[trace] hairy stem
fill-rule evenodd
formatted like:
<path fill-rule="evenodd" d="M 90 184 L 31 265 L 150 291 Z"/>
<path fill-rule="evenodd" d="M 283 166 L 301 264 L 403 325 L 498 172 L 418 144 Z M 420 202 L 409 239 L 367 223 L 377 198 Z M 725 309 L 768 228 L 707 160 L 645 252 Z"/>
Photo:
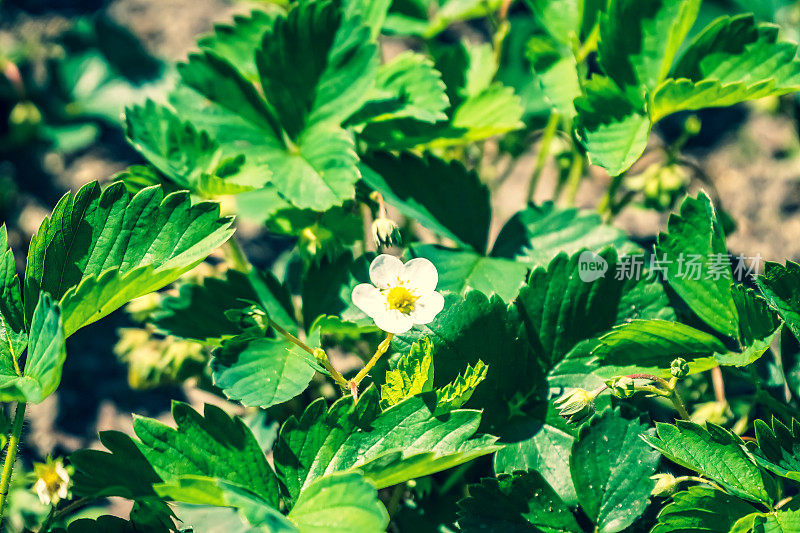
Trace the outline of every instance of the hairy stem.
<path fill-rule="evenodd" d="M 391 333 L 387 333 L 386 337 L 379 345 L 375 353 L 367 363 L 363 369 L 358 373 L 352 381 L 357 385 L 363 380 L 381 357 L 388 349 L 394 335 Z"/>
<path fill-rule="evenodd" d="M 310 347 L 305 343 L 273 321 L 270 320 L 269 324 L 275 331 L 283 336 L 289 341 L 308 353 L 315 357 L 320 364 L 330 373 L 335 382 L 344 388 L 347 388 L 348 384 L 347 380 L 332 366 L 326 353 L 324 358 L 316 358 L 315 350 Z"/>
<path fill-rule="evenodd" d="M 551 144 L 556 135 L 560 120 L 560 116 L 558 112 L 552 111 L 544 130 L 535 166 L 528 186 L 527 197 L 527 201 L 532 201 L 549 155 Z"/>
<path fill-rule="evenodd" d="M 25 415 L 26 403 L 18 402 L 16 408 L 11 433 L 9 435 L 5 460 L 0 478 L 0 526 L 2 523 L 7 497 L 21 436 Z"/>

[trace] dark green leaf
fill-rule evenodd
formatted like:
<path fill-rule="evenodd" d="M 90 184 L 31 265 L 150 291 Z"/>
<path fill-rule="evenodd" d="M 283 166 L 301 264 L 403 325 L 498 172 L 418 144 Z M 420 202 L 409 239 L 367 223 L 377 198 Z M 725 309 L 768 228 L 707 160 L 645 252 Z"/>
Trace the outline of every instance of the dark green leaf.
<path fill-rule="evenodd" d="M 796 338 L 800 339 L 800 264 L 787 261 L 785 266 L 772 262 L 765 262 L 764 273 L 756 278 L 756 283 L 771 306 L 776 309 Z"/>
<path fill-rule="evenodd" d="M 744 517 L 758 511 L 755 507 L 742 500 L 710 487 L 699 485 L 673 495 L 672 502 L 663 508 L 658 516 L 658 522 L 650 533 L 689 533 L 693 532 L 714 533 L 730 533 L 734 524 Z"/>
<path fill-rule="evenodd" d="M 780 476 L 800 482 L 800 428 L 797 421 L 792 418 L 791 429 L 777 419 L 773 418 L 771 427 L 761 420 L 756 420 L 753 425 L 758 445 L 754 455 L 758 463 L 771 472 Z"/>

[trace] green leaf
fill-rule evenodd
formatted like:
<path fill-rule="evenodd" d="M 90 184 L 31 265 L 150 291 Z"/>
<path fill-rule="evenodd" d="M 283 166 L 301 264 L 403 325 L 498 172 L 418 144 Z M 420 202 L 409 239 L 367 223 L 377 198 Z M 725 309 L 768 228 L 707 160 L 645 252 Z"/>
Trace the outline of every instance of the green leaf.
<path fill-rule="evenodd" d="M 403 118 L 412 118 L 420 121 L 433 123 L 447 120 L 447 116 L 444 112 L 450 105 L 441 76 L 429 58 L 423 55 L 408 51 L 400 54 L 378 69 L 376 84 L 369 96 L 369 100 L 364 105 L 348 122 L 355 124 L 368 121 L 373 122 Z"/>
<path fill-rule="evenodd" d="M 430 155 L 421 158 L 410 153 L 404 153 L 398 158 L 386 152 L 379 152 L 366 155 L 362 166 L 364 182 L 382 194 L 388 203 L 398 208 L 402 213 L 437 233 L 472 247 L 481 254 L 486 249 L 490 217 L 489 189 L 481 183 L 476 173 L 468 170 L 458 161 L 448 162 Z"/>
<path fill-rule="evenodd" d="M 154 525 L 151 523 L 143 524 L 136 521 L 129 521 L 116 516 L 104 515 L 95 519 L 85 518 L 80 518 L 71 522 L 65 533 L 136 533 L 146 530 L 153 533 L 168 533 L 172 530 L 163 524 Z"/>
<path fill-rule="evenodd" d="M 530 62 L 538 81 L 545 96 L 557 112 L 567 119 L 572 119 L 575 114 L 574 100 L 582 94 L 577 65 L 575 57 L 570 49 L 552 39 L 541 36 L 534 36 L 527 42 L 526 56 Z"/>
<path fill-rule="evenodd" d="M 505 446 L 494 455 L 494 469 L 496 473 L 505 473 L 510 474 L 517 470 L 538 472 L 566 504 L 573 507 L 579 504 L 569 468 L 574 436 L 554 425 L 530 418 L 515 421 L 506 428 L 502 436 Z"/>
<path fill-rule="evenodd" d="M 219 218 L 219 204 L 203 202 L 192 205 L 187 193 L 176 193 L 164 197 L 160 187 L 149 187 L 130 197 L 122 183 L 116 183 L 101 192 L 96 182 L 83 187 L 76 195 L 67 194 L 59 202 L 50 217 L 45 219 L 31 242 L 25 277 L 26 314 L 30 317 L 40 292 L 46 292 L 59 302 L 64 318 L 64 329 L 67 336 L 105 316 L 134 298 L 162 288 L 198 264 L 215 248 L 227 240 L 232 234 L 231 218 Z"/>
<path fill-rule="evenodd" d="M 450 135 L 457 138 L 462 142 L 474 142 L 523 128 L 522 116 L 524 112 L 520 98 L 515 94 L 513 89 L 496 81 L 485 90 L 476 95 L 469 98 L 454 111 L 451 126 L 457 131 Z M 431 146 L 451 144 L 448 140 L 432 142 Z"/>
<path fill-rule="evenodd" d="M 81 449 L 70 455 L 70 463 L 75 467 L 73 492 L 80 497 L 96 498 L 114 496 L 135 500 L 157 496 L 151 485 L 162 481 L 130 436 L 118 431 L 103 431 L 98 434 L 100 441 L 108 451 L 89 449 Z"/>
<path fill-rule="evenodd" d="M 446 0 L 439 2 L 430 2 L 426 0 L 420 5 L 421 11 L 416 13 L 412 11 L 399 9 L 390 11 L 386 20 L 385 29 L 389 33 L 394 33 L 402 35 L 415 35 L 429 39 L 434 37 L 456 22 L 462 22 L 487 16 L 496 11 L 500 6 L 500 0 Z"/>
<path fill-rule="evenodd" d="M 609 271 L 614 270 L 617 261 L 616 252 L 611 248 L 598 255 L 586 252 L 568 257 L 564 252 L 555 257 L 546 269 L 538 268 L 532 272 L 525 287 L 523 287 L 514 303 L 526 328 L 533 353 L 537 354 L 548 369 L 557 363 L 579 342 L 609 329 L 614 324 L 624 282 L 608 272 L 594 280 L 583 281 L 583 266 L 589 262 L 601 262 L 608 266 Z"/>
<path fill-rule="evenodd" d="M 292 417 L 287 420 L 281 429 L 274 453 L 277 472 L 292 498 L 296 499 L 314 480 L 334 472 L 358 469 L 379 488 L 382 488 L 453 467 L 496 450 L 494 437 L 474 435 L 480 422 L 480 412 L 468 410 L 456 410 L 443 417 L 434 416 L 434 397 L 430 394 L 410 398 L 390 407 L 381 413 L 378 406 L 378 393 L 373 387 L 365 390 L 355 407 L 351 398 L 341 398 L 328 409 L 323 398 L 313 402 L 299 419 Z"/>
<path fill-rule="evenodd" d="M 746 502 L 715 489 L 703 485 L 699 485 L 677 493 L 672 497 L 672 501 L 661 510 L 658 516 L 658 522 L 650 533 L 688 533 L 692 532 L 715 533 L 730 533 L 735 523 L 744 517 L 758 511 L 755 507 Z"/>
<path fill-rule="evenodd" d="M 172 483 L 182 476 L 208 476 L 244 486 L 276 508 L 280 508 L 280 497 L 277 478 L 267 462 L 264 453 L 246 425 L 239 418 L 231 418 L 217 407 L 206 405 L 204 418 L 185 403 L 173 402 L 172 413 L 176 425 L 174 429 L 155 420 L 134 415 L 133 428 L 140 440 L 137 444 L 158 475 L 167 483 Z"/>
<path fill-rule="evenodd" d="M 790 428 L 785 425 L 773 416 L 771 427 L 761 420 L 754 420 L 754 430 L 758 445 L 754 452 L 754 456 L 758 464 L 777 475 L 800 482 L 800 426 L 796 420 L 792 419 Z"/>
<path fill-rule="evenodd" d="M 135 106 L 126 111 L 126 134 L 130 143 L 155 167 L 164 174 L 181 189 L 187 189 L 196 194 L 206 197 L 245 192 L 263 183 L 241 184 L 229 179 L 238 173 L 244 162 L 244 156 L 224 158 L 217 142 L 212 139 L 206 131 L 199 131 L 189 122 L 184 122 L 168 108 L 148 100 L 144 106 Z"/>
<path fill-rule="evenodd" d="M 380 389 L 381 403 L 382 408 L 394 405 L 412 396 L 433 390 L 434 368 L 431 353 L 432 346 L 430 340 L 426 338 L 421 341 L 413 343 L 409 351 L 401 355 L 397 362 L 395 368 L 386 372 L 385 383 Z"/>
<path fill-rule="evenodd" d="M 374 485 L 357 472 L 335 473 L 319 479 L 310 484 L 300 495 L 287 517 L 296 524 L 301 533 L 346 533 L 355 531 L 366 533 L 380 533 L 385 531 L 389 523 L 389 517 L 386 509 L 379 499 Z"/>
<path fill-rule="evenodd" d="M 787 261 L 785 266 L 772 262 L 765 262 L 764 273 L 755 280 L 757 285 L 769 303 L 779 314 L 796 338 L 800 339 L 800 264 Z"/>
<path fill-rule="evenodd" d="M 37 404 L 41 402 L 56 390 L 61 380 L 62 369 L 66 356 L 65 336 L 61 311 L 48 294 L 41 293 L 32 317 L 28 334 L 27 354 L 25 358 L 24 370 L 20 374 L 17 368 L 21 354 L 0 349 L 0 400 L 7 402 L 12 401 L 25 402 Z M 22 345 L 12 341 L 9 347 L 13 344 L 18 348 Z"/>
<path fill-rule="evenodd" d="M 458 376 L 455 380 L 436 391 L 436 414 L 449 412 L 462 406 L 467 403 L 472 396 L 476 388 L 486 377 L 488 371 L 488 367 L 480 359 L 474 366 L 468 365 L 463 373 Z"/>
<path fill-rule="evenodd" d="M 158 310 L 154 312 L 150 320 L 159 330 L 167 334 L 200 341 L 209 344 L 219 344 L 223 339 L 242 333 L 242 325 L 230 319 L 232 311 L 242 311 L 255 304 L 262 308 L 272 320 L 291 332 L 296 333 L 297 328 L 293 317 L 294 313 L 288 291 L 271 273 L 254 270 L 246 274 L 229 268 L 222 279 L 210 277 L 203 279 L 201 283 L 190 283 L 182 284 L 177 295 L 164 297 Z"/>
<path fill-rule="evenodd" d="M 432 322 L 395 337 L 394 344 L 401 352 L 407 350 L 413 342 L 428 336 L 433 344 L 432 354 L 436 370 L 434 381 L 434 387 L 440 387 L 456 379 L 466 364 L 475 365 L 480 359 L 489 367 L 484 384 L 476 390 L 467 406 L 484 409 L 484 426 L 492 431 L 507 420 L 515 396 L 527 397 L 537 392 L 536 382 L 542 377 L 541 363 L 531 356 L 529 346 L 524 334 L 524 329 L 513 308 L 509 308 L 497 295 L 489 298 L 477 291 L 471 291 L 462 296 L 451 294 L 446 295 L 444 309 Z"/>
<path fill-rule="evenodd" d="M 490 296 L 496 294 L 505 301 L 511 301 L 523 285 L 529 268 L 528 264 L 507 259 L 483 256 L 466 249 L 455 249 L 426 244 L 416 245 L 409 247 L 412 257 L 423 257 L 428 259 L 436 266 L 439 273 L 438 290 L 463 294 L 473 289 Z"/>
<path fill-rule="evenodd" d="M 580 505 L 601 533 L 614 533 L 626 529 L 643 513 L 648 503 L 653 484 L 648 477 L 654 473 L 659 461 L 659 454 L 650 449 L 642 438 L 650 434 L 649 425 L 638 419 L 625 419 L 618 410 L 607 410 L 584 427 L 573 446 L 570 464 L 572 477 Z"/>
<path fill-rule="evenodd" d="M 296 139 L 309 124 L 329 123 L 338 126 L 360 107 L 373 83 L 378 61 L 377 48 L 370 38 L 370 29 L 361 24 L 361 17 L 345 17 L 334 2 L 311 2 L 301 4 L 291 9 L 286 17 L 279 17 L 271 30 L 264 37 L 261 48 L 256 53 L 256 60 L 264 93 L 267 100 L 278 115 L 281 125 L 292 139 Z"/>
<path fill-rule="evenodd" d="M 723 228 L 711 201 L 705 193 L 700 192 L 695 199 L 689 196 L 682 203 L 679 214 L 671 214 L 668 223 L 668 232 L 659 234 L 656 252 L 659 259 L 666 259 L 666 277 L 670 285 L 695 313 L 706 323 L 720 333 L 736 338 L 739 332 L 739 320 L 731 288 L 733 277 L 727 253 Z"/>
<path fill-rule="evenodd" d="M 547 266 L 554 257 L 562 252 L 571 255 L 583 249 L 599 252 L 605 246 L 614 246 L 620 256 L 639 249 L 627 239 L 624 232 L 617 228 L 603 223 L 601 217 L 594 211 L 557 207 L 551 200 L 538 206 L 531 203 L 524 209 L 516 213 L 503 227 L 494 244 L 491 255 L 531 263 L 536 266 Z"/>
<path fill-rule="evenodd" d="M 246 333 L 222 342 L 221 348 L 215 350 L 210 364 L 214 383 L 229 399 L 237 401 L 248 407 L 260 407 L 264 409 L 291 399 L 304 391 L 314 375 L 316 364 L 312 356 L 284 338 L 264 338 L 261 331 L 252 334 Z M 319 344 L 319 329 L 307 340 L 307 344 L 313 347 Z"/>
<path fill-rule="evenodd" d="M 511 531 L 540 532 L 552 533 L 561 532 L 570 532 L 579 533 L 583 531 L 567 505 L 563 502 L 537 471 L 516 472 L 512 475 L 501 474 L 496 478 L 484 478 L 480 484 L 468 486 L 469 496 L 459 502 L 459 523 L 461 530 L 468 533 L 477 531 L 503 533 Z"/>
<path fill-rule="evenodd" d="M 690 373 L 702 372 L 718 365 L 713 355 L 728 352 L 724 344 L 714 336 L 681 323 L 663 320 L 633 320 L 616 326 L 608 333 L 600 338 L 600 344 L 592 351 L 592 355 L 597 357 L 605 364 L 621 366 L 634 365 L 641 368 L 668 369 L 671 361 L 678 357 L 686 359 L 689 364 Z"/>
<path fill-rule="evenodd" d="M 254 10 L 247 15 L 234 15 L 231 23 L 216 24 L 212 33 L 201 37 L 196 44 L 202 49 L 212 51 L 218 56 L 228 61 L 249 81 L 254 82 L 258 80 L 258 73 L 255 61 L 255 50 L 260 46 L 264 33 L 271 29 L 276 18 L 275 12 L 269 12 Z"/>
<path fill-rule="evenodd" d="M 595 75 L 584 85 L 585 95 L 576 99 L 574 103 L 577 113 L 575 124 L 575 134 L 586 150 L 591 163 L 603 167 L 613 176 L 617 176 L 626 170 L 640 157 L 647 145 L 651 123 L 649 117 L 642 108 L 634 105 L 622 91 L 610 79 Z"/>
<path fill-rule="evenodd" d="M 640 97 L 643 92 L 652 90 L 667 77 L 677 52 L 697 17 L 701 0 L 655 0 L 644 4 L 635 0 L 617 0 L 610 3 L 607 10 L 600 15 L 600 39 L 598 45 L 599 62 L 608 76 L 616 82 L 626 93 Z"/>
<path fill-rule="evenodd" d="M 162 497 L 185 503 L 196 505 L 206 505 L 230 507 L 236 508 L 248 523 L 254 528 L 247 531 L 257 531 L 267 533 L 294 533 L 298 531 L 287 518 L 282 515 L 276 508 L 274 503 L 253 492 L 249 488 L 233 482 L 211 477 L 192 475 L 181 475 L 173 478 L 168 482 L 155 485 L 154 490 Z"/>
<path fill-rule="evenodd" d="M 656 423 L 657 437 L 652 436 L 644 437 L 645 441 L 673 462 L 697 472 L 717 482 L 729 493 L 747 500 L 771 504 L 772 500 L 765 475 L 751 459 L 739 437 L 725 429 L 710 423 L 705 427 L 689 422 L 680 420 L 674 424 Z"/>
<path fill-rule="evenodd" d="M 781 509 L 756 517 L 753 530 L 754 533 L 791 533 L 800 529 L 800 510 L 785 510 Z"/>
<path fill-rule="evenodd" d="M 18 361 L 28 342 L 20 281 L 17 275 L 13 253 L 8 244 L 6 225 L 2 224 L 0 228 L 0 373 L 8 375 L 16 375 L 13 361 Z"/>
<path fill-rule="evenodd" d="M 752 363 L 761 357 L 769 348 L 776 336 L 780 334 L 782 324 L 776 313 L 768 307 L 767 302 L 753 291 L 740 285 L 732 286 L 732 293 L 737 310 L 739 322 L 739 341 L 741 348 L 740 352 L 730 352 L 716 355 L 717 359 L 723 365 L 745 366 Z"/>

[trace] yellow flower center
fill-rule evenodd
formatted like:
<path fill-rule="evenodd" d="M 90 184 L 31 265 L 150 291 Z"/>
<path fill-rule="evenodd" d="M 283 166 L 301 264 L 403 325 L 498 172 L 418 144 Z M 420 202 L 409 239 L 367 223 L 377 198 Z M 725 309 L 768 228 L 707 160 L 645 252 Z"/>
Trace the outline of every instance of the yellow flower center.
<path fill-rule="evenodd" d="M 419 297 L 415 295 L 404 286 L 395 286 L 386 292 L 386 297 L 389 308 L 392 309 L 397 310 L 404 314 L 409 314 L 414 310 L 415 304 Z"/>

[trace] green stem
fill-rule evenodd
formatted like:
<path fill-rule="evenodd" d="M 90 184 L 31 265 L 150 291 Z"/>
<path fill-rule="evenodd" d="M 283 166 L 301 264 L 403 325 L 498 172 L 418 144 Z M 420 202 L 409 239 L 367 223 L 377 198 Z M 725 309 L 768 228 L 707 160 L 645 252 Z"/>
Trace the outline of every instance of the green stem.
<path fill-rule="evenodd" d="M 275 331 L 283 336 L 289 341 L 316 358 L 320 363 L 331 375 L 335 382 L 344 388 L 347 388 L 348 382 L 331 364 L 326 354 L 324 359 L 317 359 L 315 351 L 305 343 L 273 321 L 270 320 L 270 325 Z"/>
<path fill-rule="evenodd" d="M 572 160 L 567 179 L 566 190 L 566 200 L 568 206 L 574 206 L 576 199 L 580 183 L 583 176 L 584 164 L 584 158 L 573 146 Z"/>
<path fill-rule="evenodd" d="M 6 456 L 2 472 L 0 475 L 0 525 L 2 525 L 3 516 L 14 465 L 21 437 L 25 415 L 26 403 L 20 401 L 16 407 L 12 429 L 8 440 Z"/>
<path fill-rule="evenodd" d="M 614 212 L 614 199 L 617 191 L 623 182 L 625 173 L 622 173 L 613 177 L 605 196 L 603 198 L 597 208 L 599 213 L 610 219 Z"/>
<path fill-rule="evenodd" d="M 247 258 L 245 253 L 235 236 L 232 236 L 225 244 L 223 248 L 223 254 L 230 267 L 241 272 L 246 273 L 252 269 L 252 265 Z"/>
<path fill-rule="evenodd" d="M 89 498 L 81 498 L 71 503 L 60 510 L 56 511 L 55 505 L 52 509 L 47 521 L 42 526 L 39 531 L 39 533 L 47 533 L 54 523 L 59 521 L 70 514 L 73 511 L 91 502 L 93 500 Z"/>
<path fill-rule="evenodd" d="M 381 357 L 388 349 L 391 341 L 394 335 L 391 333 L 387 333 L 386 337 L 379 345 L 375 353 L 365 366 L 356 376 L 352 381 L 357 385 L 359 384 L 374 366 Z"/>
<path fill-rule="evenodd" d="M 533 171 L 529 184 L 527 194 L 527 200 L 532 201 L 549 155 L 551 144 L 556 135 L 560 120 L 560 116 L 558 112 L 552 111 L 547 123 L 544 129 L 540 146 L 539 152 L 537 156 L 536 165 Z"/>
<path fill-rule="evenodd" d="M 389 501 L 387 505 L 387 511 L 390 517 L 393 517 L 399 509 L 404 494 L 406 489 L 407 482 L 403 482 L 398 484 L 394 487 Z"/>

